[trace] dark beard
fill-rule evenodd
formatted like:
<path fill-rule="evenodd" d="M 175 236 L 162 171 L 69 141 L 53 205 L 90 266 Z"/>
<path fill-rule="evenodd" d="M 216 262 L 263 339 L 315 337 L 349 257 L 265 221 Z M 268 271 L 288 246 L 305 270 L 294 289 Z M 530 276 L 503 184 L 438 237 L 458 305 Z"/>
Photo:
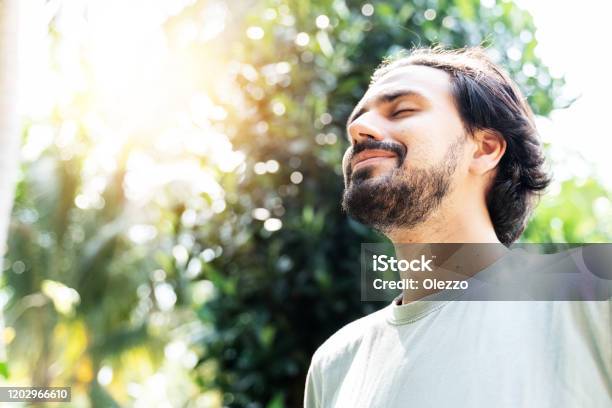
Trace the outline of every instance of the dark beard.
<path fill-rule="evenodd" d="M 459 140 L 450 147 L 441 163 L 428 169 L 413 169 L 406 173 L 403 167 L 403 160 L 399 161 L 398 166 L 389 174 L 371 179 L 371 169 L 366 167 L 353 173 L 350 164 L 346 170 L 345 190 L 343 195 L 342 207 L 351 217 L 364 224 L 372 227 L 384 233 L 396 228 L 412 228 L 424 222 L 428 217 L 439 205 L 450 190 L 451 178 L 457 166 L 458 157 L 463 145 L 463 141 Z"/>

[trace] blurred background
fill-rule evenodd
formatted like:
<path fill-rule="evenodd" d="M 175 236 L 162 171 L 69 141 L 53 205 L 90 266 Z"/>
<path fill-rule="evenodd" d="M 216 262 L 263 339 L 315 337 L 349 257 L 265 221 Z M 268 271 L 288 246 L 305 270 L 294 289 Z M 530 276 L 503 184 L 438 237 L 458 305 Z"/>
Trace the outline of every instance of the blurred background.
<path fill-rule="evenodd" d="M 612 146 L 607 109 L 611 86 L 600 42 L 611 35 L 609 3 L 584 0 L 578 10 L 572 2 L 393 0 L 371 2 L 343 0 L 290 1 L 286 0 L 19 0 L 17 86 L 21 158 L 0 288 L 6 357 L 0 366 L 0 385 L 72 386 L 72 407 L 223 407 L 276 408 L 301 406 L 305 376 L 313 351 L 343 324 L 387 305 L 359 301 L 359 244 L 384 239 L 340 213 L 341 157 L 347 145 L 343 123 L 366 88 L 371 73 L 382 58 L 404 48 L 440 44 L 451 47 L 483 44 L 519 83 L 535 112 L 555 180 L 523 235 L 522 242 L 609 242 L 612 238 L 612 161 L 606 156 Z"/>

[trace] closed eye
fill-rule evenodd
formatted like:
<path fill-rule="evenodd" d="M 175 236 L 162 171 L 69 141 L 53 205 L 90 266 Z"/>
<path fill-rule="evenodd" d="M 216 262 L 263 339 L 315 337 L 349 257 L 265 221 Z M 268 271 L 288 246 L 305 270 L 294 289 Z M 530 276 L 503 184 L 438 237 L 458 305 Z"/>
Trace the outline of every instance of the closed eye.
<path fill-rule="evenodd" d="M 395 117 L 405 113 L 409 113 L 416 112 L 416 109 L 402 109 L 397 111 L 396 111 L 390 116 Z"/>

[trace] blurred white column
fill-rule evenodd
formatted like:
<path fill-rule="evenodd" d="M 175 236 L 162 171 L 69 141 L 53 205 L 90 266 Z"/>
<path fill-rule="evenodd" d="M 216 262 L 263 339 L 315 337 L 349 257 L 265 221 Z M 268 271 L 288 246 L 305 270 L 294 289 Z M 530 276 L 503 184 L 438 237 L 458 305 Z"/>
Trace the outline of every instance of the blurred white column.
<path fill-rule="evenodd" d="M 0 258 L 5 252 L 8 228 L 14 196 L 14 189 L 18 171 L 20 138 L 20 131 L 17 113 L 17 61 L 18 0 L 0 0 Z"/>
<path fill-rule="evenodd" d="M 2 272 L 3 257 L 6 251 L 7 236 L 14 196 L 15 184 L 18 172 L 20 137 L 20 127 L 17 112 L 17 62 L 18 0 L 0 0 L 0 277 Z M 0 362 L 6 362 L 6 357 L 4 343 L 4 327 L 3 314 L 0 309 Z"/>

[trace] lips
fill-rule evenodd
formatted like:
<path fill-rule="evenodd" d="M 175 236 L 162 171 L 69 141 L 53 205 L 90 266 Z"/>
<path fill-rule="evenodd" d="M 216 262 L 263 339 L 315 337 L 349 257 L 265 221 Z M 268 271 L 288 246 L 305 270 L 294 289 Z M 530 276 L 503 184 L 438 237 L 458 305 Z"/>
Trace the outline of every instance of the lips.
<path fill-rule="evenodd" d="M 372 149 L 368 149 L 357 154 L 353 159 L 351 164 L 354 170 L 358 168 L 363 166 L 370 165 L 378 163 L 383 160 L 390 158 L 395 158 L 398 156 L 394 153 L 386 150 Z"/>

